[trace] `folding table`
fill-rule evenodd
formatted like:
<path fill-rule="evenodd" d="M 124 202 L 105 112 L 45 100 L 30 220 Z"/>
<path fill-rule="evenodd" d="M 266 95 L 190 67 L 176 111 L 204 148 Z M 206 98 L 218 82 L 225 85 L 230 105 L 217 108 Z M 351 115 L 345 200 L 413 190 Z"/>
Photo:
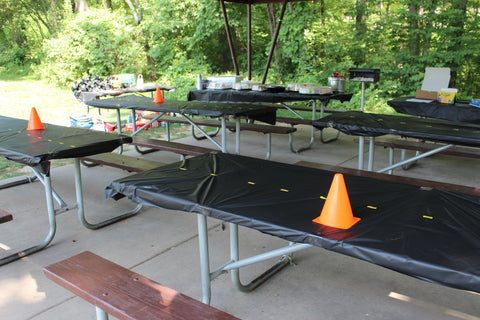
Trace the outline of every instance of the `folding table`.
<path fill-rule="evenodd" d="M 210 281 L 224 271 L 231 270 L 232 279 L 241 290 L 249 291 L 291 260 L 290 253 L 312 246 L 316 246 L 364 260 L 416 278 L 456 288 L 480 292 L 480 198 L 476 196 L 353 175 L 344 174 L 346 186 L 354 216 L 362 219 L 349 229 L 345 230 L 324 226 L 311 221 L 320 215 L 335 172 L 292 165 L 237 155 L 218 153 L 214 152 L 157 168 L 111 182 L 105 190 L 105 198 L 117 199 L 126 197 L 138 204 L 195 213 L 198 218 L 203 302 L 210 303 Z M 231 260 L 210 273 L 207 225 L 206 216 L 230 223 Z M 239 225 L 290 241 L 290 245 L 252 257 L 239 259 L 238 234 Z M 238 268 L 278 256 L 283 256 L 281 261 L 268 272 L 248 285 L 240 284 Z"/>
<path fill-rule="evenodd" d="M 116 109 L 119 116 L 118 109 L 129 109 L 132 113 L 132 119 L 135 119 L 136 111 L 140 110 L 157 112 L 160 113 L 141 128 L 146 128 L 152 123 L 157 120 L 167 113 L 175 113 L 187 120 L 190 124 L 198 130 L 217 147 L 224 152 L 226 152 L 226 121 L 228 117 L 234 118 L 236 122 L 236 152 L 239 153 L 240 147 L 240 117 L 262 121 L 271 124 L 275 124 L 276 114 L 276 109 L 273 105 L 267 104 L 212 102 L 188 101 L 166 100 L 162 103 L 156 103 L 150 98 L 134 95 L 125 96 L 106 99 L 95 100 L 84 102 L 89 105 L 100 108 Z M 222 139 L 221 144 L 217 143 L 212 137 L 197 125 L 191 116 L 205 116 L 209 117 L 220 118 L 221 122 Z M 133 120 L 134 130 L 133 135 L 135 135 L 143 129 L 137 130 Z M 121 123 L 118 115 L 117 123 Z"/>
<path fill-rule="evenodd" d="M 311 120 L 316 119 L 317 100 L 321 102 L 320 117 L 323 117 L 325 108 L 331 100 L 338 100 L 342 103 L 351 99 L 354 94 L 348 93 L 311 94 L 301 94 L 298 92 L 289 91 L 283 92 L 276 92 L 244 90 L 215 90 L 209 89 L 205 90 L 191 90 L 187 98 L 189 102 L 194 100 L 211 102 L 214 101 L 239 102 L 262 103 L 277 103 L 281 104 L 283 108 L 287 109 L 300 119 L 305 118 L 285 103 L 297 101 L 313 101 L 312 108 L 312 115 Z M 314 142 L 315 129 L 312 128 L 310 140 L 308 144 L 297 149 L 293 145 L 293 132 L 289 137 L 289 145 L 292 152 L 297 153 L 311 148 Z M 337 137 L 324 140 L 322 134 L 320 136 L 322 142 L 329 142 L 335 140 Z"/>
<path fill-rule="evenodd" d="M 47 237 L 40 244 L 0 259 L 0 266 L 43 249 L 53 240 L 56 230 L 56 215 L 77 208 L 80 221 L 86 228 L 96 229 L 128 217 L 139 212 L 141 205 L 132 211 L 93 225 L 86 220 L 84 212 L 80 165 L 79 157 L 112 151 L 124 143 L 132 142 L 132 138 L 124 135 L 111 134 L 80 128 L 65 127 L 44 123 L 45 130 L 27 130 L 28 121 L 19 119 L 0 116 L 0 154 L 9 160 L 28 165 L 43 184 L 45 189 L 48 215 L 50 227 Z M 76 203 L 69 205 L 63 201 L 57 192 L 53 190 L 50 174 L 50 161 L 56 159 L 67 159 L 74 158 L 76 197 Z M 54 209 L 53 198 L 59 203 L 60 208 Z"/>
<path fill-rule="evenodd" d="M 369 146 L 369 152 L 368 171 L 373 170 L 374 147 L 374 137 L 384 135 L 395 135 L 430 141 L 438 142 L 447 144 L 430 151 L 420 154 L 408 159 L 398 162 L 376 172 L 385 172 L 425 157 L 438 153 L 455 145 L 474 147 L 480 147 L 480 125 L 436 119 L 426 119 L 394 115 L 387 115 L 361 112 L 357 111 L 350 111 L 342 113 L 329 115 L 321 119 L 316 120 L 312 123 L 315 128 L 322 130 L 329 127 L 334 128 L 348 135 L 365 136 L 370 137 Z M 358 169 L 363 169 L 363 152 L 359 152 L 359 165 Z"/>

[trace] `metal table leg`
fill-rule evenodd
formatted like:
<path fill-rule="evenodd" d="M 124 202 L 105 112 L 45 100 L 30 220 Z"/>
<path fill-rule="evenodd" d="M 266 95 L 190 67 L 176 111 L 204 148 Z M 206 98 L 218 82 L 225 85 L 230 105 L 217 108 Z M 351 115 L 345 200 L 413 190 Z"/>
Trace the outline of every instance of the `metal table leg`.
<path fill-rule="evenodd" d="M 302 151 L 307 150 L 311 148 L 314 142 L 314 135 L 316 130 L 312 125 L 311 128 L 311 133 L 310 142 L 305 146 L 295 149 L 293 146 L 293 133 L 289 133 L 289 142 L 290 150 L 294 153 L 298 153 Z M 315 119 L 316 111 L 316 100 L 313 101 L 312 110 L 312 120 Z M 298 117 L 302 119 L 304 119 L 301 115 L 296 112 L 295 112 L 290 108 L 288 106 L 284 105 L 288 110 L 292 112 Z"/>
<path fill-rule="evenodd" d="M 44 185 L 46 197 L 47 209 L 48 217 L 50 226 L 49 231 L 46 237 L 41 243 L 37 245 L 0 259 L 0 265 L 3 265 L 39 251 L 46 247 L 53 239 L 55 235 L 56 231 L 56 213 L 54 208 L 53 199 L 52 187 L 51 183 L 51 179 L 49 175 L 44 175 Z"/>
<path fill-rule="evenodd" d="M 399 162 L 393 165 L 391 165 L 387 167 L 377 171 L 375 171 L 381 173 L 383 172 L 390 171 L 393 169 L 418 160 L 432 155 L 443 151 L 453 146 L 453 145 L 449 144 L 427 152 L 419 154 L 419 155 L 413 157 Z"/>
<path fill-rule="evenodd" d="M 203 214 L 197 214 L 197 218 L 199 238 L 200 259 L 201 269 L 202 293 L 202 301 L 207 304 L 210 304 L 211 298 L 211 281 L 219 275 L 224 273 L 229 270 L 231 271 L 231 277 L 233 282 L 239 290 L 246 292 L 252 291 L 286 266 L 292 262 L 291 253 L 308 248 L 313 245 L 290 243 L 289 246 L 270 251 L 262 254 L 239 260 L 238 229 L 238 225 L 230 223 L 230 240 L 231 260 L 213 272 L 210 272 L 207 219 Z M 239 275 L 239 268 L 270 259 L 277 257 L 281 257 L 279 262 L 245 286 L 240 282 Z"/>
<path fill-rule="evenodd" d="M 202 293 L 202 302 L 210 305 L 211 295 L 211 291 L 210 280 L 211 282 L 210 273 L 209 255 L 208 240 L 208 234 L 206 216 L 201 214 L 197 214 L 197 222 L 199 238 L 199 247 L 200 259 L 201 271 Z"/>
<path fill-rule="evenodd" d="M 336 136 L 332 137 L 333 138 L 324 139 L 323 134 L 324 133 L 322 129 L 320 132 L 320 139 L 322 142 L 323 143 L 328 143 L 337 140 L 340 135 L 340 131 L 337 131 L 337 132 Z M 324 112 L 326 105 L 326 103 L 322 102 L 321 105 L 321 110 L 320 117 L 323 118 L 324 116 Z M 312 129 L 314 130 L 315 129 L 312 125 Z M 314 118 L 315 117 L 312 117 L 312 121 Z M 312 115 L 315 116 L 315 113 Z"/>
<path fill-rule="evenodd" d="M 141 210 L 143 206 L 139 205 L 134 209 L 128 212 L 122 214 L 113 218 L 107 219 L 101 222 L 93 224 L 89 223 L 86 219 L 84 210 L 83 197 L 82 183 L 81 178 L 81 171 L 79 161 L 76 157 L 74 162 L 75 174 L 75 182 L 77 207 L 78 211 L 78 215 L 79 219 L 83 226 L 87 228 L 95 230 L 101 228 L 119 221 L 133 216 Z"/>

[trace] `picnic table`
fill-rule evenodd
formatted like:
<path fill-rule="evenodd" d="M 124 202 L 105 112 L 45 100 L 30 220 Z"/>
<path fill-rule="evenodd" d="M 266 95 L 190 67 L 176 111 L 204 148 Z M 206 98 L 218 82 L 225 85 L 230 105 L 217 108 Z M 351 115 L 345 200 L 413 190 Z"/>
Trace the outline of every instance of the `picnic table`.
<path fill-rule="evenodd" d="M 44 130 L 27 130 L 28 120 L 0 116 L 0 154 L 9 160 L 29 166 L 44 186 L 46 195 L 47 211 L 49 222 L 49 231 L 46 237 L 40 244 L 0 259 L 0 266 L 43 249 L 53 240 L 56 230 L 56 215 L 72 210 L 77 209 L 80 220 L 85 227 L 92 229 L 97 229 L 135 214 L 141 208 L 139 207 L 132 211 L 96 224 L 91 224 L 86 220 L 84 210 L 79 157 L 87 156 L 112 151 L 124 143 L 132 142 L 132 137 L 90 130 L 82 128 L 67 127 L 44 123 Z M 51 160 L 60 159 L 69 159 L 74 158 L 74 172 L 76 191 L 76 202 L 70 205 L 66 203 L 54 189 L 52 185 L 50 166 Z M 54 208 L 54 199 L 59 203 L 59 208 Z"/>
<path fill-rule="evenodd" d="M 293 91 L 276 92 L 266 91 L 240 90 L 222 90 L 206 89 L 189 91 L 187 101 L 207 101 L 211 102 L 215 101 L 234 102 L 265 103 L 271 103 L 280 104 L 282 108 L 290 111 L 295 117 L 283 119 L 288 123 L 295 124 L 306 124 L 311 125 L 310 121 L 316 119 L 317 105 L 317 101 L 321 101 L 320 114 L 320 118 L 324 116 L 324 111 L 333 112 L 337 110 L 327 110 L 325 109 L 331 100 L 338 100 L 341 102 L 350 101 L 354 94 L 348 93 L 306 94 Z M 314 142 L 315 129 L 312 127 L 310 139 L 308 144 L 295 149 L 293 143 L 293 133 L 290 134 L 289 145 L 292 152 L 297 153 L 311 148 Z M 313 101 L 311 109 L 302 107 L 296 107 L 286 104 L 297 101 Z M 311 115 L 310 119 L 305 119 L 305 117 L 298 113 L 299 110 L 304 111 L 311 111 Z M 320 138 L 323 143 L 333 141 L 339 136 L 325 140 L 321 132 Z M 301 120 L 309 120 L 307 123 Z"/>
<path fill-rule="evenodd" d="M 323 118 L 313 121 L 313 126 L 320 130 L 331 127 L 336 129 L 346 134 L 364 137 L 370 137 L 369 159 L 368 164 L 368 170 L 373 170 L 374 148 L 375 137 L 386 135 L 393 135 L 443 143 L 446 144 L 427 152 L 423 153 L 389 166 L 377 171 L 384 172 L 417 160 L 443 151 L 456 145 L 472 147 L 476 148 L 480 147 L 480 126 L 475 124 L 435 119 L 426 119 L 394 115 L 389 115 L 359 112 L 360 111 L 350 111 L 348 112 L 329 115 Z M 363 169 L 363 152 L 359 152 L 359 169 Z"/>
<path fill-rule="evenodd" d="M 480 108 L 475 106 L 470 105 L 467 101 L 458 101 L 453 104 L 446 104 L 435 101 L 415 99 L 412 97 L 403 97 L 387 101 L 387 104 L 399 113 L 422 117 L 442 119 L 459 122 L 464 122 L 480 124 Z"/>
<path fill-rule="evenodd" d="M 151 111 L 159 113 L 137 131 L 135 121 L 133 123 L 133 135 L 135 135 L 155 121 L 159 120 L 168 113 L 173 113 L 184 119 L 199 131 L 217 147 L 223 152 L 227 151 L 226 133 L 227 127 L 227 118 L 233 118 L 236 124 L 236 152 L 239 153 L 240 149 L 240 119 L 245 118 L 259 121 L 274 125 L 276 117 L 276 107 L 270 104 L 265 104 L 214 102 L 167 100 L 161 103 L 153 102 L 151 98 L 134 95 L 130 95 L 104 99 L 87 101 L 86 104 L 94 107 L 110 109 L 126 109 L 131 110 L 131 118 L 136 119 L 136 111 Z M 220 144 L 210 135 L 196 124 L 192 116 L 199 116 L 217 118 L 221 121 L 222 140 Z"/>
<path fill-rule="evenodd" d="M 319 216 L 330 188 L 335 171 L 316 169 L 236 155 L 215 152 L 178 162 L 113 181 L 106 188 L 104 197 L 118 199 L 124 196 L 135 202 L 150 206 L 193 213 L 197 215 L 199 235 L 203 301 L 209 304 L 211 291 L 210 282 L 224 271 L 232 271 L 232 278 L 238 287 L 248 291 L 290 262 L 292 252 L 315 246 L 350 256 L 420 279 L 447 286 L 480 293 L 480 214 L 479 195 L 463 194 L 425 186 L 423 181 L 418 184 L 383 180 L 378 178 L 344 173 L 347 191 L 353 214 L 361 220 L 348 229 L 340 229 L 319 224 L 312 221 Z M 229 222 L 231 235 L 231 260 L 212 272 L 210 266 L 208 244 L 207 217 Z M 290 241 L 288 246 L 247 258 L 239 259 L 238 225 Z M 282 262 L 270 272 L 246 285 L 241 284 L 239 278 L 239 268 L 282 255 Z"/>
<path fill-rule="evenodd" d="M 145 84 L 144 86 L 140 87 L 123 88 L 116 90 L 101 90 L 87 91 L 83 91 L 78 94 L 77 99 L 83 102 L 97 99 L 102 97 L 109 96 L 118 96 L 124 94 L 134 93 L 151 92 L 155 92 L 158 88 L 163 91 L 172 91 L 176 89 L 176 87 L 170 86 L 164 86 L 152 84 Z"/>

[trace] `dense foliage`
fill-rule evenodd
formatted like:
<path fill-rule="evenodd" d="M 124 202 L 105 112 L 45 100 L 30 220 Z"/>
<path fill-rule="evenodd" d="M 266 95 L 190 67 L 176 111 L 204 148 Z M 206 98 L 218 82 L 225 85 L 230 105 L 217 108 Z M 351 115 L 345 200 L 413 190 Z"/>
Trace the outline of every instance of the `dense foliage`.
<path fill-rule="evenodd" d="M 117 73 L 143 73 L 146 79 L 178 87 L 175 98 L 185 99 L 187 91 L 195 86 L 196 75 L 233 74 L 233 68 L 220 6 L 218 0 L 139 0 L 134 2 L 125 0 L 99 1 L 61 1 L 29 0 L 15 1 L 0 0 L 0 49 L 0 70 L 12 71 L 29 66 L 44 78 L 59 85 L 71 85 L 76 79 L 95 74 L 105 76 Z M 452 71 L 451 86 L 459 89 L 461 98 L 478 97 L 477 90 L 480 83 L 479 0 L 426 1 L 422 0 L 385 1 L 347 0 L 319 0 L 295 2 L 288 5 L 282 24 L 279 41 L 267 78 L 267 83 L 314 82 L 326 85 L 328 76 L 333 72 L 341 72 L 352 67 L 380 68 L 382 72 L 380 82 L 367 86 L 368 107 L 372 110 L 380 109 L 385 99 L 412 94 L 420 87 L 425 67 L 450 67 Z M 273 34 L 268 5 L 252 5 L 252 80 L 261 81 Z M 247 76 L 247 5 L 225 2 L 240 72 Z M 81 13 L 74 10 L 80 2 L 86 2 L 89 10 Z M 359 91 L 359 83 L 350 82 L 347 89 L 355 93 Z M 276 20 L 279 16 L 281 5 L 276 3 L 273 7 Z M 356 94 L 351 106 L 358 105 L 358 98 Z"/>

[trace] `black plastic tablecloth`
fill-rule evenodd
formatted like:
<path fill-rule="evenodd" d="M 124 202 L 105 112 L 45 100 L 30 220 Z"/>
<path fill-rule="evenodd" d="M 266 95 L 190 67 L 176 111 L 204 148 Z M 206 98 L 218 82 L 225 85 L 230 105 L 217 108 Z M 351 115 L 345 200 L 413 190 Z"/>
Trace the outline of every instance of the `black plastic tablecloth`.
<path fill-rule="evenodd" d="M 426 119 L 403 116 L 366 113 L 358 111 L 351 111 L 329 115 L 312 122 L 313 126 L 320 130 L 324 128 L 331 127 L 349 135 L 364 136 L 372 136 L 372 137 L 390 134 L 426 140 L 466 146 L 480 147 L 480 125 L 435 119 Z"/>
<path fill-rule="evenodd" d="M 467 122 L 480 124 L 480 108 L 478 107 L 472 106 L 466 102 L 458 102 L 454 104 L 443 104 L 435 101 L 427 103 L 428 102 L 418 102 L 406 101 L 414 97 L 405 97 L 388 101 L 387 104 L 393 108 L 399 113 L 412 115 L 431 118 L 435 118 L 459 122 Z"/>
<path fill-rule="evenodd" d="M 112 151 L 123 143 L 130 143 L 132 138 L 127 136 L 102 132 L 81 128 L 67 127 L 44 123 L 45 130 L 39 130 L 27 131 L 28 120 L 19 119 L 0 116 L 0 154 L 10 160 L 37 168 L 41 173 L 49 173 L 49 160 L 80 157 Z"/>
<path fill-rule="evenodd" d="M 94 100 L 85 102 L 86 104 L 94 107 L 114 109 L 122 108 L 126 109 L 143 110 L 157 112 L 163 112 L 182 113 L 188 115 L 215 117 L 229 116 L 236 117 L 244 117 L 265 122 L 271 124 L 275 124 L 276 120 L 276 106 L 265 104 L 240 103 L 218 102 L 183 101 L 173 100 L 166 100 L 162 103 L 154 103 L 151 98 L 134 95 L 128 95 L 113 98 Z"/>
<path fill-rule="evenodd" d="M 217 90 L 208 89 L 204 90 L 190 90 L 187 100 L 192 101 L 196 100 L 201 101 L 218 101 L 241 102 L 257 102 L 274 103 L 298 101 L 319 100 L 326 104 L 331 100 L 340 100 L 341 102 L 350 101 L 353 94 L 349 93 L 310 94 L 301 94 L 297 92 L 290 91 L 282 92 L 267 92 L 247 90 Z"/>
<path fill-rule="evenodd" d="M 137 203 L 158 207 L 201 214 L 247 227 L 294 242 L 310 244 L 361 259 L 417 278 L 457 288 L 480 292 L 480 197 L 459 194 L 411 185 L 390 182 L 345 174 L 345 180 L 354 216 L 362 219 L 349 230 L 339 230 L 311 222 L 319 216 L 330 187 L 334 172 L 319 170 L 230 154 L 212 153 L 153 169 L 114 181 L 106 188 L 105 197 L 118 199 L 124 196 Z"/>

